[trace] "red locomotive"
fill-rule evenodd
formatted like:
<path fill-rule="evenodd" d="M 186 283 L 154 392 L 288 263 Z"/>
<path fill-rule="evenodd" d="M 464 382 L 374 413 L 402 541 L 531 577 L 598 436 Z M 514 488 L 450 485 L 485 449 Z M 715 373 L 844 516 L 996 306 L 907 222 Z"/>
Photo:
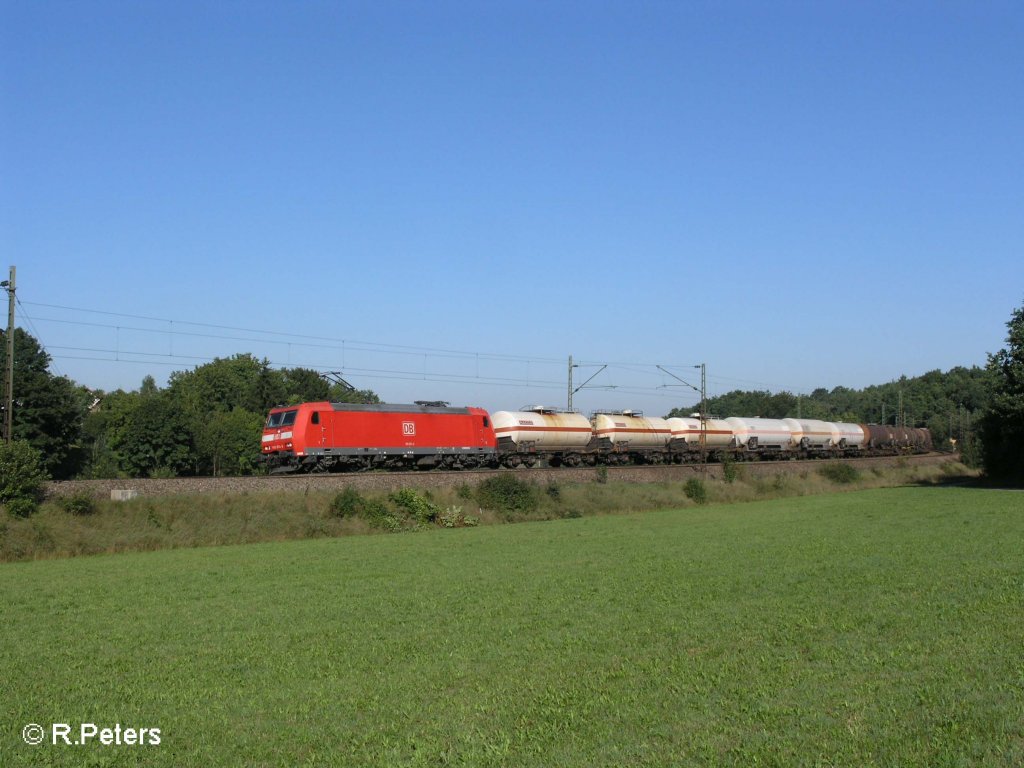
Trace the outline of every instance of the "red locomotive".
<path fill-rule="evenodd" d="M 377 405 L 328 402 L 316 402 L 271 409 L 262 438 L 262 455 L 273 471 L 336 471 L 348 469 L 422 467 L 471 468 L 494 461 L 496 449 L 494 429 L 487 411 L 476 408 L 451 408 L 447 403 L 419 401 L 411 405 Z"/>

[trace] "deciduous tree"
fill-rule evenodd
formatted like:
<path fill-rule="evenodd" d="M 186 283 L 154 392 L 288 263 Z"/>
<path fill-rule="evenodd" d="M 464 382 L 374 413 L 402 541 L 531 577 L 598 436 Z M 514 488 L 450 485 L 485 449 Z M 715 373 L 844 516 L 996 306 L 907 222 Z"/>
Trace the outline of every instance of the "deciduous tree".
<path fill-rule="evenodd" d="M 989 406 L 981 424 L 982 457 L 986 473 L 995 480 L 1024 486 L 1024 306 L 1014 311 L 1008 323 L 1007 347 L 988 357 L 988 367 L 994 378 L 994 389 Z"/>
<path fill-rule="evenodd" d="M 83 397 L 70 380 L 65 377 L 53 375 L 49 370 L 51 359 L 35 338 L 16 327 L 14 339 L 14 407 L 12 432 L 14 440 L 24 440 L 41 455 L 46 470 L 56 478 L 70 477 L 77 471 L 83 458 L 80 449 L 81 429 L 86 407 Z M 6 368 L 6 332 L 0 330 L 0 372 Z"/>

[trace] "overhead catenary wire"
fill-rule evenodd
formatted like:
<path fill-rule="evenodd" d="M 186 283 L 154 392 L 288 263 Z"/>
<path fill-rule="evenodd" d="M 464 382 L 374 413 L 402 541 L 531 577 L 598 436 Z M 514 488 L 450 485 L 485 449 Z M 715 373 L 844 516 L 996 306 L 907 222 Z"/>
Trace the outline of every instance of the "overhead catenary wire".
<path fill-rule="evenodd" d="M 50 357 L 50 363 L 59 377 L 65 377 L 62 371 L 55 361 L 54 356 L 50 353 L 32 319 L 25 308 L 23 302 L 15 295 L 15 300 L 21 311 L 21 315 L 26 321 L 33 336 L 42 349 Z"/>
<path fill-rule="evenodd" d="M 338 357 L 331 364 L 321 361 L 302 365 L 315 370 L 326 370 L 341 367 L 371 378 L 407 379 L 411 377 L 437 382 L 456 383 L 477 382 L 494 386 L 559 387 L 564 383 L 535 376 L 532 366 L 564 366 L 564 358 L 478 351 L 355 340 L 345 338 L 195 321 L 43 302 L 22 301 L 18 304 L 97 316 L 96 320 L 74 319 L 47 316 L 34 318 L 37 322 L 113 330 L 117 333 L 117 348 L 113 350 L 85 345 L 50 346 L 51 350 L 64 352 L 51 358 L 137 364 L 146 362 L 164 367 L 186 364 L 199 364 L 216 360 L 216 356 L 186 353 L 174 343 L 174 338 L 233 342 L 286 348 L 287 363 L 269 360 L 275 366 L 296 366 L 293 349 L 306 349 L 337 353 Z M 355 367 L 348 364 L 353 353 L 423 357 L 424 367 L 415 373 L 403 369 Z M 122 332 L 157 335 L 168 339 L 167 351 L 133 351 L 122 348 Z M 658 377 L 655 363 L 632 361 L 593 362 L 584 359 L 580 365 L 607 365 L 612 369 L 637 376 Z M 526 364 L 526 378 L 480 376 L 481 362 Z M 679 398 L 654 385 L 648 387 L 635 381 L 613 384 L 620 394 L 661 398 L 674 400 Z M 428 359 L 471 362 L 475 373 L 471 376 L 448 371 L 429 371 Z M 797 392 L 798 388 L 782 387 L 764 382 L 710 375 L 708 379 L 717 383 L 737 382 Z M 97 321 L 101 317 L 144 321 L 133 325 Z M 114 359 L 65 353 L 82 352 L 114 355 Z M 693 366 L 678 363 L 665 366 L 673 368 L 689 368 Z M 146 326 L 145 323 L 159 323 L 162 327 Z M 34 324 L 33 332 L 40 337 Z M 202 329 L 227 333 L 206 332 Z"/>
<path fill-rule="evenodd" d="M 368 351 L 400 350 L 413 355 L 430 353 L 434 356 L 450 355 L 461 358 L 479 358 L 485 360 L 503 360 L 549 364 L 564 365 L 566 359 L 548 357 L 450 349 L 358 340 L 234 326 L 92 309 L 40 302 L 25 302 L 35 306 L 163 323 L 235 331 L 239 332 L 313 341 L 332 342 L 350 350 L 363 348 Z M 296 342 L 280 341 L 276 342 L 270 339 L 228 336 L 220 334 L 202 334 L 194 332 L 99 323 L 48 317 L 39 320 L 74 325 L 88 325 L 93 327 L 119 328 L 126 330 L 224 340 L 287 344 Z M 655 363 L 632 362 L 628 363 L 580 360 L 580 365 L 639 366 L 653 367 Z M 317 348 L 342 349 L 331 345 L 311 344 L 295 344 Z M 672 364 L 681 368 L 686 364 Z"/>
<path fill-rule="evenodd" d="M 423 380 L 438 383 L 470 384 L 489 386 L 502 386 L 556 390 L 565 385 L 562 381 L 532 378 L 517 378 L 471 375 L 403 370 L 368 368 L 349 366 L 346 371 L 353 374 L 360 374 L 373 379 L 396 380 Z M 171 367 L 185 363 L 205 363 L 215 361 L 215 357 L 186 355 L 175 355 L 172 362 L 165 354 L 117 348 L 57 346 L 53 348 L 65 351 L 117 355 L 115 362 L 158 365 Z M 625 394 L 652 396 L 667 399 L 677 399 L 657 390 L 643 387 L 610 385 L 594 388 L 613 390 Z M 103 362 L 113 362 L 110 358 L 81 355 L 61 355 L 65 359 Z M 330 366 L 314 363 L 298 361 L 289 365 L 321 371 L 330 370 Z M 270 360 L 271 366 L 283 364 Z M 143 359 L 130 359 L 125 356 L 132 356 Z"/>
<path fill-rule="evenodd" d="M 26 302 L 31 305 L 63 310 L 137 319 L 155 322 L 234 331 L 295 339 L 332 342 L 344 345 L 350 350 L 362 345 L 371 350 L 404 350 L 411 354 L 432 353 L 436 355 L 452 355 L 460 357 L 472 357 L 479 356 L 484 359 L 495 359 L 519 361 L 531 361 L 561 365 L 564 361 L 560 358 L 549 358 L 488 352 L 470 351 L 366 341 L 349 339 L 243 327 L 140 315 L 37 302 Z M 131 328 L 138 331 L 178 335 L 205 336 L 202 334 L 152 328 Z M 204 337 L 217 339 L 251 341 L 262 343 L 275 343 L 268 339 L 252 339 L 210 334 Z M 46 317 L 46 321 L 82 325 L 86 322 Z M 126 327 L 111 324 L 89 323 L 95 327 Z M 317 347 L 316 343 L 302 346 Z M 290 343 L 284 340 L 276 343 Z"/>

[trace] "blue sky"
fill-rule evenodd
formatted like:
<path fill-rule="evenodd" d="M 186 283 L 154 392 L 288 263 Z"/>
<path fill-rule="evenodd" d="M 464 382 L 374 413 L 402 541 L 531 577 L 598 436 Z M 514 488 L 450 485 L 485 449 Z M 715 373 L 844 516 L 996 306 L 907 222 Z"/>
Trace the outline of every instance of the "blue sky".
<path fill-rule="evenodd" d="M 0 244 L 18 273 L 19 314 L 53 355 L 55 370 L 95 389 L 135 388 L 147 373 L 160 380 L 212 357 L 248 351 L 279 364 L 328 368 L 392 401 L 442 399 L 496 409 L 537 402 L 565 405 L 566 358 L 611 366 L 575 397 L 578 408 L 635 407 L 662 413 L 694 396 L 652 366 L 663 364 L 694 383 L 692 364 L 706 362 L 711 394 L 742 388 L 858 387 L 959 365 L 980 364 L 1004 342 L 1006 320 L 1024 299 L 1024 10 L 1020 3 L 282 2 L 38 3 L 0 2 Z"/>

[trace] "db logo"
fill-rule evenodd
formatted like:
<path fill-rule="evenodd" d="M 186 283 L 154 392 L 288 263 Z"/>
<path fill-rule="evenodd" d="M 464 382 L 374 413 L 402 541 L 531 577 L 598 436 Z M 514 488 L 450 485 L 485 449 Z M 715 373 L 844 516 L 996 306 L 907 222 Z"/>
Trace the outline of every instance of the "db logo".
<path fill-rule="evenodd" d="M 403 435 L 408 436 L 413 436 L 416 434 L 415 429 L 415 422 L 403 422 Z"/>

